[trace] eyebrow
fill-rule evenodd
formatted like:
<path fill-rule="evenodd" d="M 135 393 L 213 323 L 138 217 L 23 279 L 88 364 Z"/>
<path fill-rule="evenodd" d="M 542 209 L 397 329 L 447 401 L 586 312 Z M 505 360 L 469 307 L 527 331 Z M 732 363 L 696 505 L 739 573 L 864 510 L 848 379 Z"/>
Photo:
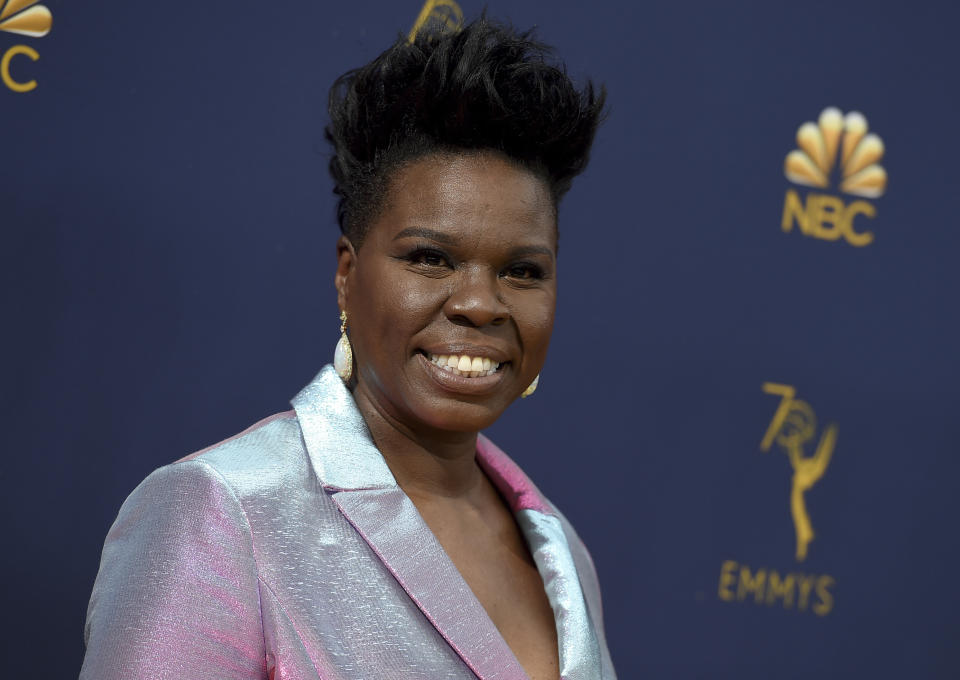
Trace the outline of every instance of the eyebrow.
<path fill-rule="evenodd" d="M 541 246 L 528 245 L 530 246 L 520 246 L 511 250 L 510 253 L 511 257 L 520 257 L 528 255 L 541 254 L 553 258 L 555 253 L 549 248 Z"/>
<path fill-rule="evenodd" d="M 420 227 L 408 227 L 396 234 L 393 240 L 397 240 L 410 237 L 420 237 L 429 239 L 449 245 L 454 245 L 457 241 L 455 238 L 444 232 Z"/>
<path fill-rule="evenodd" d="M 418 237 L 425 238 L 448 245 L 455 245 L 459 240 L 445 232 L 421 227 L 409 227 L 402 230 L 394 236 L 394 240 L 398 240 L 403 238 Z M 554 258 L 554 251 L 548 247 L 533 245 L 526 246 L 521 246 L 511 249 L 510 253 L 511 257 L 519 257 L 527 255 L 539 254 Z"/>

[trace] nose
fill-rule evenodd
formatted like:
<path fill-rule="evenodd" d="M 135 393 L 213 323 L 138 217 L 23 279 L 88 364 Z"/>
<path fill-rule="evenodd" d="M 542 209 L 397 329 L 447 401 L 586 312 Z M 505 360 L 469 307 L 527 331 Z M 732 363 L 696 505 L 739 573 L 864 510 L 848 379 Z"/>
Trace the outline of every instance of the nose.
<path fill-rule="evenodd" d="M 471 271 L 463 271 L 457 278 L 455 287 L 444 304 L 444 313 L 454 324 L 481 327 L 489 325 L 497 326 L 506 322 L 509 317 L 509 311 L 502 298 L 497 274 L 479 269 Z"/>

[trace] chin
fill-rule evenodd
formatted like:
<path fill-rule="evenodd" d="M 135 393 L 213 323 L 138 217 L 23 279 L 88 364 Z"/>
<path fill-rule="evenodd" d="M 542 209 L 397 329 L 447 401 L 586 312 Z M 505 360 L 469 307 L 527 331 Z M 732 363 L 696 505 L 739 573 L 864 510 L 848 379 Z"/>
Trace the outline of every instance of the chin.
<path fill-rule="evenodd" d="M 424 408 L 417 419 L 430 429 L 439 431 L 465 433 L 477 432 L 486 429 L 499 419 L 505 409 L 491 405 L 463 402 L 453 402 L 455 403 L 434 404 Z"/>

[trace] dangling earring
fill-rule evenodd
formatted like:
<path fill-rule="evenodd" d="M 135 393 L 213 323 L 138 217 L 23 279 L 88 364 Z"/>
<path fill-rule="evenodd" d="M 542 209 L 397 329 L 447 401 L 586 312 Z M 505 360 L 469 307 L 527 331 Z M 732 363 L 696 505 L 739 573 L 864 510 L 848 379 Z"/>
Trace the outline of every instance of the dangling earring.
<path fill-rule="evenodd" d="M 346 333 L 347 315 L 345 311 L 341 311 L 340 315 L 341 323 L 340 328 L 341 336 L 336 346 L 334 360 L 334 366 L 337 373 L 345 383 L 349 383 L 353 373 L 353 354 L 351 345 L 348 337 Z"/>
<path fill-rule="evenodd" d="M 521 398 L 525 398 L 533 394 L 536 390 L 538 386 L 539 378 L 539 373 L 533 381 L 524 391 L 521 395 Z"/>

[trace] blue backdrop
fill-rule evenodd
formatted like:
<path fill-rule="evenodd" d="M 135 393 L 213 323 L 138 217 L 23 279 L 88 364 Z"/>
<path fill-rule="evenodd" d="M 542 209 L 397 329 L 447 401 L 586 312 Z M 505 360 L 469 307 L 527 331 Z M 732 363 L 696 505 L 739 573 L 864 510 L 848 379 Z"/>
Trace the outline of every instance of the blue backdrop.
<path fill-rule="evenodd" d="M 608 638 L 621 678 L 948 678 L 960 672 L 958 595 L 957 387 L 960 383 L 956 188 L 959 184 L 957 4 L 945 2 L 552 2 L 489 0 L 489 14 L 539 29 L 579 80 L 589 75 L 608 84 L 612 114 L 599 134 L 591 166 L 561 206 L 561 293 L 553 347 L 537 395 L 514 406 L 490 433 L 570 517 L 593 552 L 604 590 Z M 419 16 L 421 1 L 139 3 L 46 1 L 53 29 L 44 34 L 45 13 L 11 0 L 0 11 L 0 216 L 3 238 L 4 461 L 2 479 L 5 672 L 11 677 L 62 678 L 79 672 L 84 615 L 104 536 L 126 495 L 150 470 L 232 434 L 277 410 L 331 358 L 339 327 L 332 282 L 337 231 L 323 135 L 327 89 L 335 76 L 374 57 Z M 833 143 L 810 126 L 827 106 L 839 109 L 842 140 L 857 141 L 857 110 L 877 137 L 860 151 L 887 173 L 886 191 L 857 195 L 840 189 L 843 149 L 818 188 L 784 173 L 785 158 L 800 146 L 810 158 Z M 462 0 L 465 15 L 476 16 L 482 5 Z"/>

